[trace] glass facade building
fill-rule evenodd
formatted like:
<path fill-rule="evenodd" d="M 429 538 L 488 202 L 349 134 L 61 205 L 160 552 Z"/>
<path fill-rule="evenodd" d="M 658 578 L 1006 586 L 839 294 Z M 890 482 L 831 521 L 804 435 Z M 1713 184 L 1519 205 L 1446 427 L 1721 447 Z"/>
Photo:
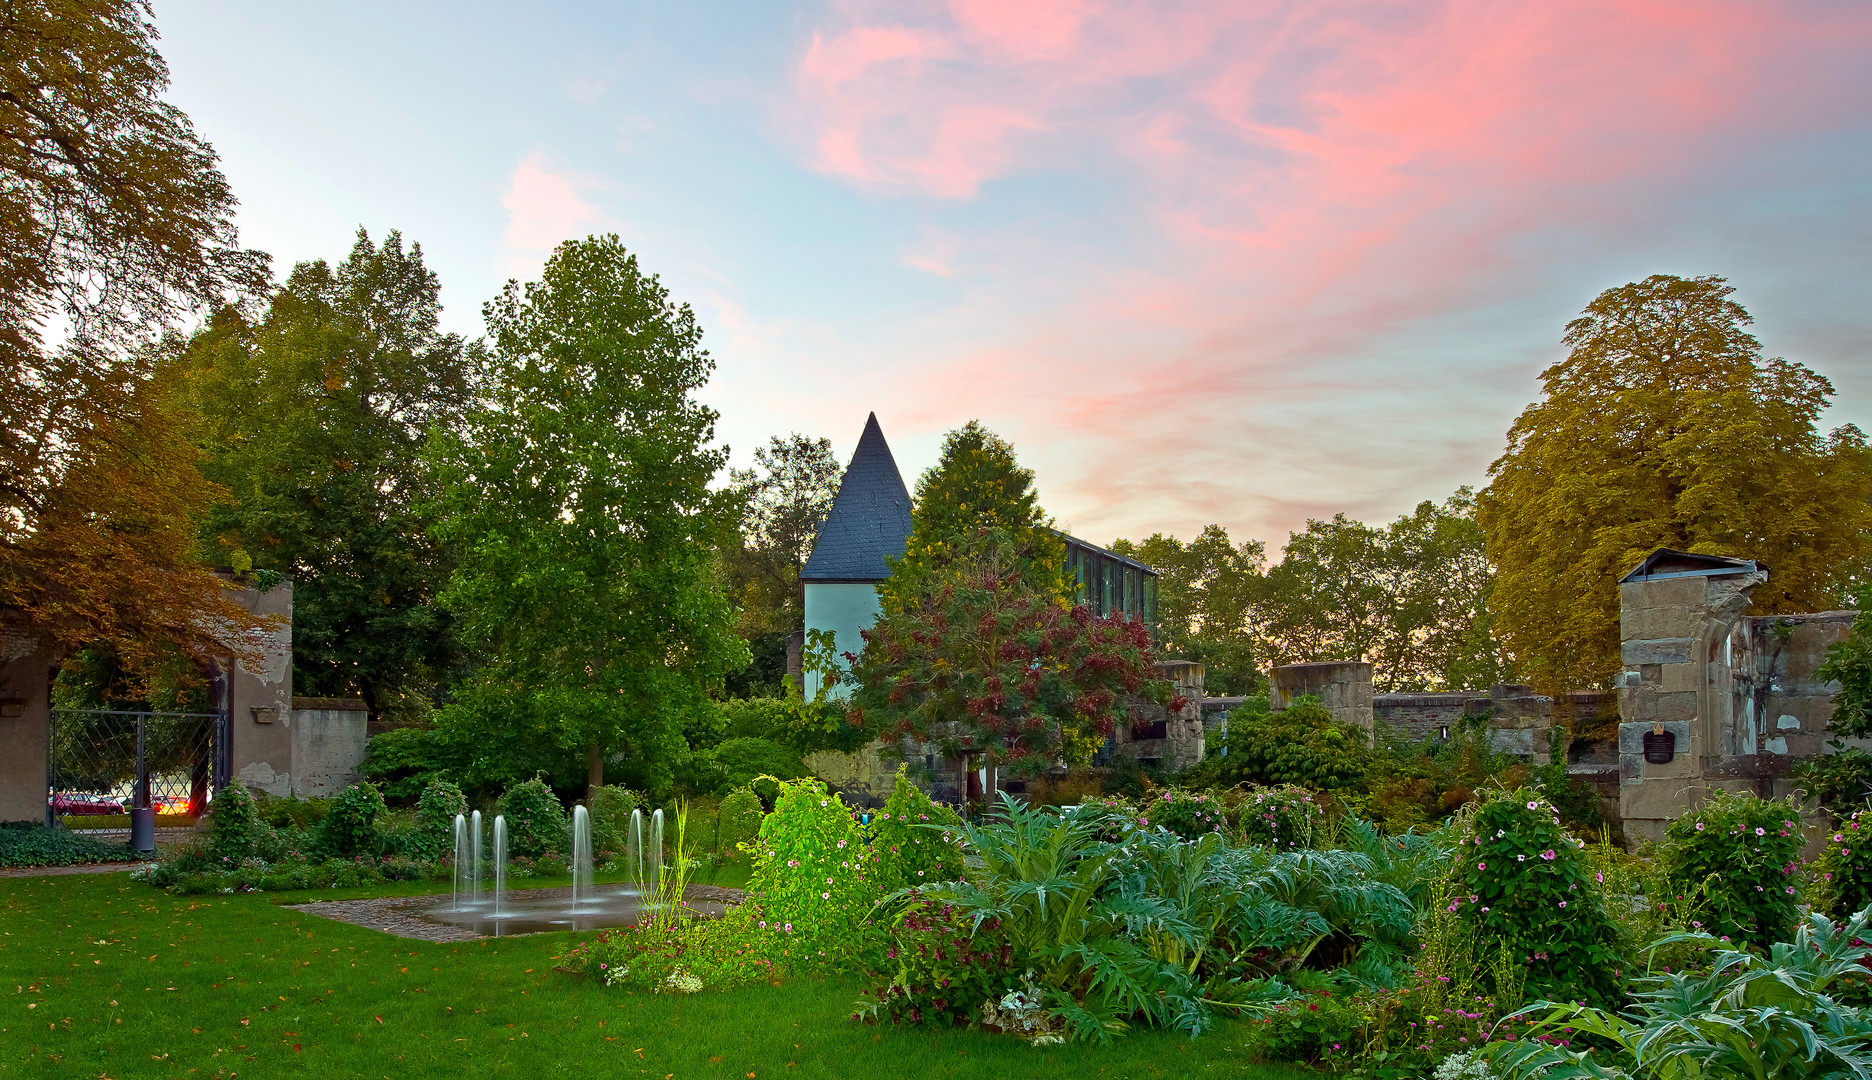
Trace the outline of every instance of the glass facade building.
<path fill-rule="evenodd" d="M 1066 547 L 1066 576 L 1074 584 L 1076 601 L 1084 603 L 1100 616 L 1119 615 L 1128 619 L 1142 621 L 1154 639 L 1156 624 L 1157 572 L 1147 565 L 1068 535 L 1061 534 Z"/>

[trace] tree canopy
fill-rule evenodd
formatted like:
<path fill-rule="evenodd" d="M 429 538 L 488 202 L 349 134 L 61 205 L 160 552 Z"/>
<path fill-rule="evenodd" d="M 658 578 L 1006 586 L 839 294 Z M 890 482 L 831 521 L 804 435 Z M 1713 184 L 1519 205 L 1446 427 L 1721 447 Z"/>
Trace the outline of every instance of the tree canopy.
<path fill-rule="evenodd" d="M 196 470 L 193 449 L 176 434 L 181 418 L 173 380 L 150 341 L 183 314 L 265 288 L 266 257 L 238 246 L 232 215 L 235 201 L 208 145 L 197 137 L 184 113 L 160 99 L 169 79 L 146 3 L 73 4 L 40 2 L 10 5 L 0 25 L 0 422 L 0 602 L 53 649 L 113 641 L 128 664 L 198 649 L 249 651 L 240 631 L 257 627 L 195 556 L 191 519 L 219 495 Z"/>
<path fill-rule="evenodd" d="M 509 285 L 484 310 L 493 345 L 485 389 L 454 429 L 438 429 L 429 450 L 439 481 L 437 534 L 459 557 L 443 599 L 482 665 L 467 707 L 445 707 L 437 722 L 522 727 L 537 745 L 586 750 L 590 783 L 602 783 L 604 758 L 621 753 L 639 782 L 666 778 L 684 751 L 681 715 L 699 706 L 726 671 L 747 664 L 747 648 L 734 633 L 734 611 L 719 586 L 715 552 L 733 523 L 734 496 L 709 486 L 727 457 L 713 442 L 716 413 L 693 399 L 713 368 L 691 308 L 674 304 L 657 278 L 645 274 L 614 235 L 561 243 L 535 283 Z M 527 702 L 549 692 L 554 707 L 537 709 Z M 502 696 L 521 704 L 507 711 L 489 706 Z"/>
<path fill-rule="evenodd" d="M 936 594 L 929 579 L 954 572 L 967 561 L 962 551 L 982 529 L 997 530 L 1011 543 L 1012 571 L 1031 589 L 1066 600 L 1064 544 L 1039 505 L 1033 471 L 1019 465 L 1011 444 L 975 420 L 946 434 L 939 461 L 920 476 L 913 498 L 912 529 L 904 556 L 893 565 L 891 577 L 878 588 L 885 611 L 896 610 L 914 597 Z"/>
<path fill-rule="evenodd" d="M 448 554 L 431 538 L 422 506 L 435 492 L 421 453 L 432 430 L 452 427 L 466 404 L 474 356 L 458 336 L 439 331 L 439 282 L 423 261 L 420 244 L 406 249 L 394 230 L 377 246 L 362 229 L 349 256 L 335 267 L 322 260 L 299 264 L 257 321 L 225 308 L 189 345 L 186 354 L 193 401 L 203 418 L 204 472 L 234 495 L 209 513 L 203 536 L 224 561 L 280 571 L 294 576 L 294 680 L 297 693 L 362 697 L 375 716 L 434 697 L 454 654 L 449 618 L 434 602 L 450 571 Z"/>
<path fill-rule="evenodd" d="M 1509 431 L 1507 451 L 1490 467 L 1491 483 L 1481 494 L 1477 515 L 1499 574 L 1490 602 L 1503 643 L 1537 687 L 1550 691 L 1602 685 L 1619 667 L 1619 602 L 1615 579 L 1658 547 L 1757 559 L 1770 568 L 1770 579 L 1752 594 L 1759 615 L 1821 610 L 1838 605 L 1872 548 L 1872 457 L 1859 430 L 1847 425 L 1822 434 L 1817 424 L 1834 391 L 1829 381 L 1798 363 L 1763 356 L 1760 342 L 1744 329 L 1753 321 L 1723 277 L 1656 276 L 1602 292 L 1565 331 L 1568 356 L 1542 373 L 1543 399 L 1526 408 Z"/>
<path fill-rule="evenodd" d="M 803 612 L 800 606 L 798 576 L 821 525 L 825 521 L 839 487 L 841 470 L 828 439 L 794 434 L 771 437 L 767 446 L 755 449 L 753 469 L 730 471 L 731 486 L 745 500 L 735 544 L 730 546 L 727 569 L 730 588 L 740 610 L 743 633 L 792 633 L 803 627 Z"/>
<path fill-rule="evenodd" d="M 879 617 L 852 669 L 851 721 L 890 743 L 903 736 L 939 746 L 945 755 L 977 754 L 985 765 L 1009 765 L 1014 772 L 1039 773 L 1061 760 L 1083 765 L 1127 718 L 1130 700 L 1149 699 L 1176 707 L 1169 682 L 1155 678 L 1148 636 L 1140 621 L 1095 616 L 1084 604 L 1066 608 L 1053 593 L 1034 588 L 1023 577 L 1024 562 L 1018 542 L 1005 530 L 983 529 L 951 546 L 946 573 L 921 576 L 923 590 Z"/>
<path fill-rule="evenodd" d="M 1252 629 L 1254 606 L 1263 592 L 1266 547 L 1255 539 L 1233 544 L 1223 526 L 1210 524 L 1188 544 L 1159 532 L 1136 544 L 1120 538 L 1110 546 L 1113 551 L 1145 563 L 1158 571 L 1156 630 L 1159 654 L 1205 664 L 1205 691 L 1212 694 L 1251 694 L 1259 683 Z"/>

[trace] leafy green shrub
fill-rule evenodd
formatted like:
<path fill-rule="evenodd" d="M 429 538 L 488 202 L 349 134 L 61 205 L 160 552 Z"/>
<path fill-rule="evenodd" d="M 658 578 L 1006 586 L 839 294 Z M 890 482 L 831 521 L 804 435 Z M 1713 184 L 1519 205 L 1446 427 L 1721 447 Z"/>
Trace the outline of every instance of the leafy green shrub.
<path fill-rule="evenodd" d="M 1616 929 L 1607 913 L 1601 886 L 1581 856 L 1581 844 L 1564 832 L 1553 806 L 1533 790 L 1525 788 L 1487 800 L 1479 807 L 1458 850 L 1461 893 L 1448 902 L 1472 925 L 1480 951 L 1486 955 L 1503 948 L 1525 965 L 1526 994 L 1558 1001 L 1583 1001 L 1603 1005 L 1619 1001 L 1623 973 Z"/>
<path fill-rule="evenodd" d="M 723 851 L 733 851 L 739 845 L 751 841 L 757 836 L 765 812 L 760 799 L 750 788 L 743 787 L 729 794 L 722 802 L 719 809 L 718 844 Z"/>
<path fill-rule="evenodd" d="M 14 868 L 104 863 L 136 860 L 142 856 L 123 843 L 111 843 L 26 821 L 6 823 L 0 830 L 0 867 Z"/>
<path fill-rule="evenodd" d="M 1659 853 L 1667 883 L 1674 893 L 1701 897 L 1706 927 L 1712 934 L 1765 947 L 1792 934 L 1800 907 L 1796 879 L 1803 842 L 1797 809 L 1786 803 L 1762 800 L 1751 794 L 1713 793 L 1702 807 L 1671 822 Z"/>
<path fill-rule="evenodd" d="M 1349 997 L 1322 992 L 1298 996 L 1275 1006 L 1252 1025 L 1247 1045 L 1252 1056 L 1271 1062 L 1289 1062 L 1344 1061 L 1352 1055 L 1361 1023 L 1361 1014 Z"/>
<path fill-rule="evenodd" d="M 641 805 L 637 795 L 621 785 L 604 785 L 594 789 L 587 800 L 591 818 L 592 839 L 594 852 L 625 853 L 628 849 L 631 813 Z"/>
<path fill-rule="evenodd" d="M 972 915 L 946 903 L 915 899 L 896 919 L 892 942 L 884 954 L 883 970 L 874 977 L 883 980 L 868 987 L 852 1019 L 963 1028 L 979 1019 L 983 1004 L 1000 997 L 1019 980 L 1013 948 L 1000 933 L 999 920 L 990 917 L 977 926 Z"/>
<path fill-rule="evenodd" d="M 1150 826 L 1163 827 L 1186 841 L 1206 833 L 1224 831 L 1227 825 L 1225 808 L 1219 800 L 1206 794 L 1171 788 L 1148 799 L 1140 811 L 1140 817 L 1147 819 Z"/>
<path fill-rule="evenodd" d="M 410 726 L 395 728 L 370 737 L 360 770 L 366 778 L 378 784 L 389 797 L 401 800 L 418 797 L 427 784 L 445 770 L 450 756 L 441 735 L 434 728 Z"/>
<path fill-rule="evenodd" d="M 1829 838 L 1825 848 L 1814 867 L 1819 878 L 1820 906 L 1838 916 L 1850 916 L 1872 905 L 1872 809 L 1853 812 Z"/>
<path fill-rule="evenodd" d="M 1264 700 L 1247 703 L 1230 712 L 1228 734 L 1221 747 L 1211 747 L 1202 764 L 1192 771 L 1190 783 L 1207 787 L 1226 787 L 1244 783 L 1263 785 L 1291 784 L 1322 792 L 1358 787 L 1371 768 L 1372 750 L 1362 729 L 1338 722 L 1318 699 L 1302 695 L 1286 711 L 1268 712 Z"/>
<path fill-rule="evenodd" d="M 728 790 L 746 786 L 756 777 L 765 775 L 784 780 L 796 779 L 806 775 L 800 751 L 767 738 L 736 738 L 723 741 L 709 755 L 720 765 Z"/>
<path fill-rule="evenodd" d="M 954 828 L 960 823 L 953 811 L 933 803 L 923 791 L 908 780 L 904 767 L 898 769 L 894 788 L 884 807 L 873 815 L 870 825 L 870 846 L 877 859 L 877 888 L 883 892 L 957 878 L 962 874 L 961 850 L 952 833 L 930 828 L 931 824 Z"/>
<path fill-rule="evenodd" d="M 1841 1000 L 1864 991 L 1872 931 L 1862 915 L 1838 926 L 1816 912 L 1794 932 L 1792 942 L 1775 942 L 1762 954 L 1722 948 L 1709 934 L 1672 935 L 1700 945 L 1707 953 L 1692 969 L 1650 978 L 1632 1006 L 1620 1013 L 1568 1005 L 1537 1010 L 1546 1013 L 1516 1041 L 1490 1044 L 1484 1055 L 1505 1078 L 1630 1076 L 1642 1080 L 1769 1078 L 1776 1080 L 1825 1080 L 1872 1075 L 1872 1017 Z"/>
<path fill-rule="evenodd" d="M 272 829 L 306 829 L 317 825 L 330 812 L 331 800 L 324 798 L 301 799 L 295 796 L 274 796 L 257 794 L 254 801 L 256 815 Z"/>
<path fill-rule="evenodd" d="M 755 738 L 775 739 L 782 730 L 787 703 L 785 697 L 764 697 L 725 700 L 716 704 L 725 724 L 724 739 Z"/>
<path fill-rule="evenodd" d="M 505 819 L 509 855 L 533 858 L 552 852 L 562 852 L 567 848 L 570 828 L 567 816 L 557 797 L 538 777 L 512 786 L 499 800 L 498 811 Z"/>
<path fill-rule="evenodd" d="M 1237 818 L 1237 832 L 1244 843 L 1282 848 L 1308 848 L 1322 834 L 1327 822 L 1325 809 L 1311 791 L 1291 785 L 1251 789 L 1243 793 L 1233 810 Z"/>
<path fill-rule="evenodd" d="M 320 852 L 339 859 L 361 855 L 374 857 L 381 851 L 382 843 L 375 827 L 377 816 L 385 810 L 384 800 L 376 787 L 367 781 L 350 787 L 332 800 L 330 811 L 318 824 L 315 831 L 315 845 Z"/>
<path fill-rule="evenodd" d="M 456 816 L 467 813 L 469 804 L 458 786 L 446 780 L 432 780 L 424 789 L 418 800 L 413 822 L 401 845 L 402 852 L 417 859 L 432 862 L 452 853 L 454 842 L 454 823 Z"/>
<path fill-rule="evenodd" d="M 802 956 L 823 955 L 827 960 L 844 961 L 860 953 L 874 933 L 868 913 L 881 893 L 874 879 L 874 857 L 860 826 L 848 808 L 817 779 L 806 779 L 782 784 L 774 810 L 762 821 L 749 891 L 760 899 L 768 923 L 785 927 Z"/>
<path fill-rule="evenodd" d="M 238 862 L 253 854 L 263 825 L 256 813 L 255 799 L 240 780 L 234 778 L 211 800 L 209 852 L 217 859 Z"/>

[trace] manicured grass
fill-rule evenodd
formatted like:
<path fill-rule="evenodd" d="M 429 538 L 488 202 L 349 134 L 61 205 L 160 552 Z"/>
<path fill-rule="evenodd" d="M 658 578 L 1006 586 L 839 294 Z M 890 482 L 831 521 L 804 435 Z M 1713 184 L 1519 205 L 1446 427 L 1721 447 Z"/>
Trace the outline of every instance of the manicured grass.
<path fill-rule="evenodd" d="M 1240 1028 L 1229 1023 L 1196 1042 L 1163 1033 L 1137 1032 L 1104 1046 L 1036 1048 L 990 1034 L 864 1027 L 847 1020 L 859 984 L 849 979 L 798 980 L 782 985 L 677 997 L 613 991 L 551 970 L 571 935 L 553 934 L 468 944 L 423 944 L 283 909 L 271 893 L 176 898 L 114 873 L 0 880 L 0 1075 L 29 1077 L 424 1077 L 504 1077 L 802 1078 L 1143 1077 L 1221 1076 L 1289 1080 L 1308 1073 L 1243 1063 Z M 327 898 L 398 891 L 380 887 L 306 894 Z"/>

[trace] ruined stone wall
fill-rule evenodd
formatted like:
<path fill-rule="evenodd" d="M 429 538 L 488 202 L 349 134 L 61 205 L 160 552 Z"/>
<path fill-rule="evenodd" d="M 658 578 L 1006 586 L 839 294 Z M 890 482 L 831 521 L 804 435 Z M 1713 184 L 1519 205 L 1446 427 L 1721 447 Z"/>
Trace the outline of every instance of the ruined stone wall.
<path fill-rule="evenodd" d="M 1285 710 L 1300 696 L 1317 697 L 1337 720 L 1373 732 L 1375 723 L 1372 669 L 1368 662 L 1336 661 L 1284 665 L 1273 668 L 1270 674 L 1270 707 L 1276 711 Z"/>
<path fill-rule="evenodd" d="M 1376 694 L 1372 698 L 1375 723 L 1416 740 L 1442 736 L 1482 717 L 1489 718 L 1492 744 L 1497 751 L 1523 757 L 1540 764 L 1548 762 L 1550 754 L 1548 731 L 1553 721 L 1554 699 L 1533 693 L 1530 687 L 1517 684 L 1500 684 L 1487 691 Z"/>

